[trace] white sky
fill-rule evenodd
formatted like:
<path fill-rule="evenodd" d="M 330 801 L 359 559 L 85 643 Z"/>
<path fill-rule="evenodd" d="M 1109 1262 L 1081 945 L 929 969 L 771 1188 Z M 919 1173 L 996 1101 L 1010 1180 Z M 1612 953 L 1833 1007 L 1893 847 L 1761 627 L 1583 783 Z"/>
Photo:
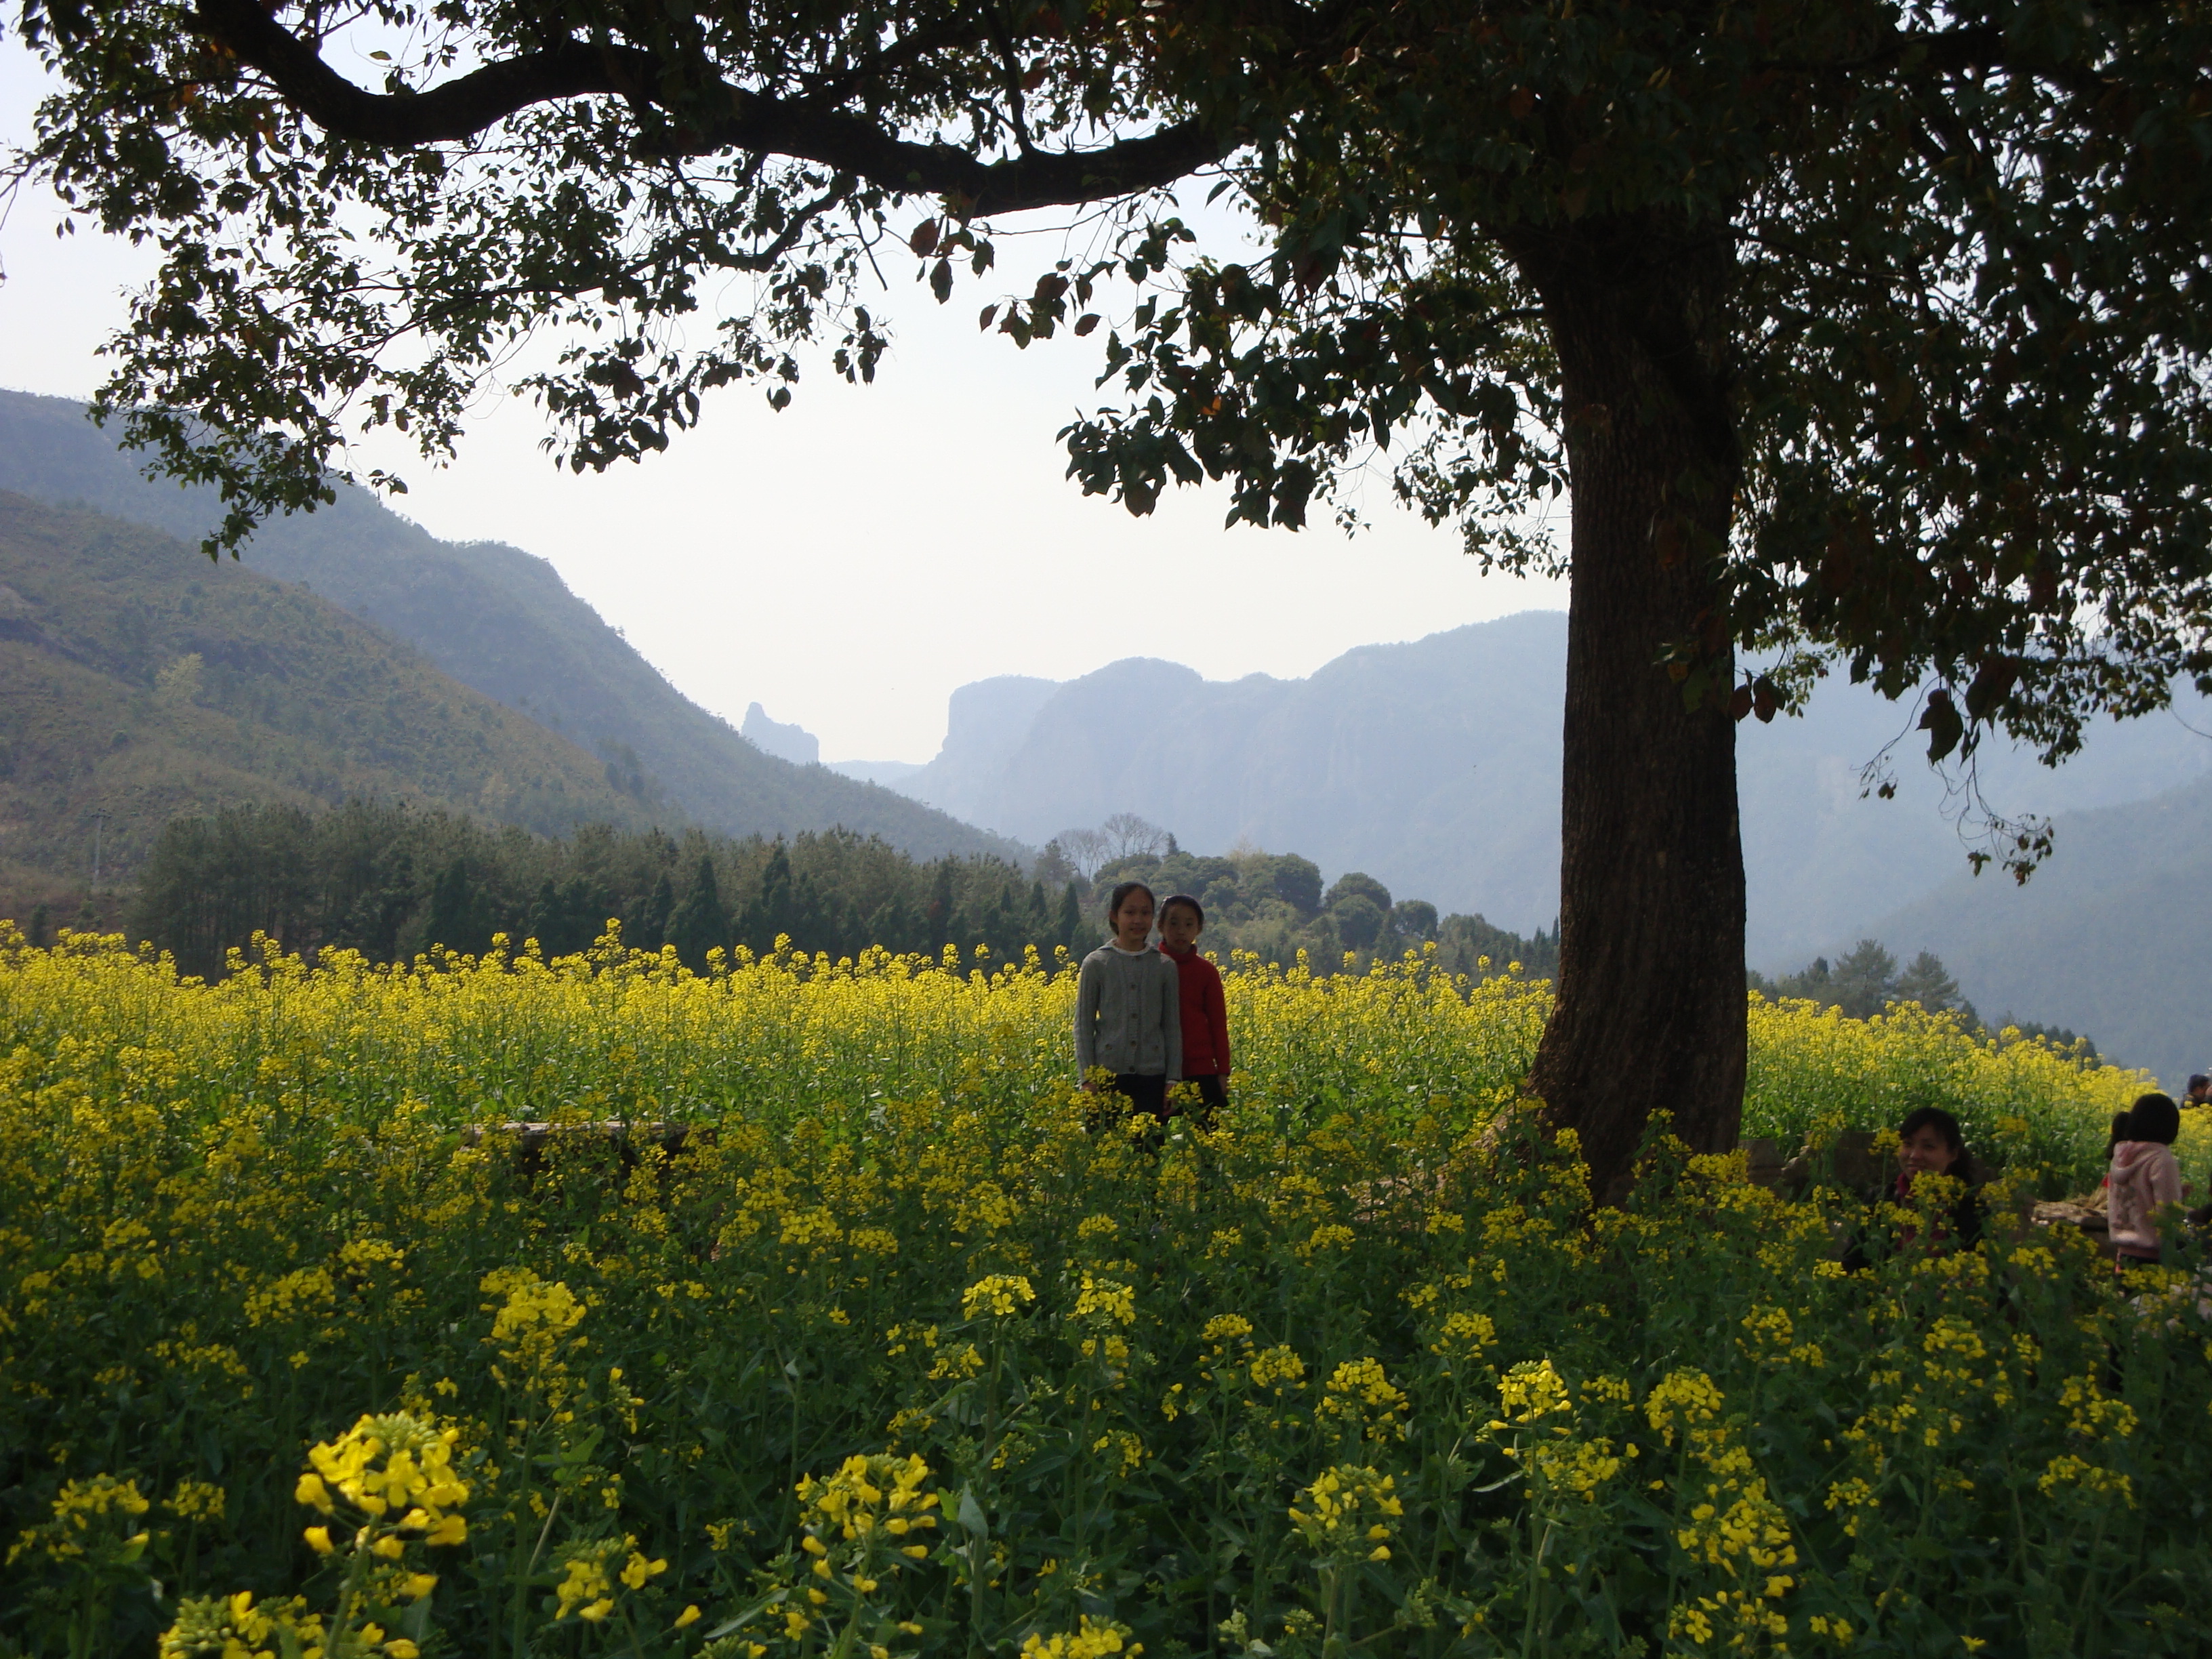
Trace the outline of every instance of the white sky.
<path fill-rule="evenodd" d="M 490 401 L 447 471 L 386 449 L 411 488 L 395 505 L 441 538 L 504 540 L 541 556 L 689 696 L 736 722 L 751 701 L 818 735 L 825 758 L 927 760 L 943 738 L 947 696 L 960 684 L 1007 672 L 1066 679 L 1133 654 L 1177 659 L 1212 678 L 1305 675 L 1345 650 L 1565 602 L 1563 585 L 1480 574 L 1454 538 L 1397 509 L 1379 479 L 1365 504 L 1376 528 L 1349 540 L 1325 521 L 1301 533 L 1223 529 L 1224 490 L 1172 490 L 1145 520 L 1067 482 L 1055 432 L 1092 398 L 1102 336 L 1055 340 L 1023 352 L 974 325 L 979 307 L 1024 280 L 1025 254 L 1002 244 L 1000 283 L 962 284 L 945 308 L 908 282 L 912 261 L 884 267 L 893 291 L 866 301 L 891 321 L 896 343 L 872 386 L 849 388 L 818 358 L 781 416 L 752 387 L 728 387 L 708 402 L 705 423 L 645 464 L 580 477 L 556 469 L 537 447 L 544 428 L 528 403 Z M 26 195 L 0 232 L 0 386 L 83 398 L 105 377 L 93 349 L 125 319 L 121 293 L 153 268 L 144 253 L 86 231 L 57 240 L 58 204 Z M 0 43 L 0 143 L 21 138 L 45 81 L 13 39 Z"/>

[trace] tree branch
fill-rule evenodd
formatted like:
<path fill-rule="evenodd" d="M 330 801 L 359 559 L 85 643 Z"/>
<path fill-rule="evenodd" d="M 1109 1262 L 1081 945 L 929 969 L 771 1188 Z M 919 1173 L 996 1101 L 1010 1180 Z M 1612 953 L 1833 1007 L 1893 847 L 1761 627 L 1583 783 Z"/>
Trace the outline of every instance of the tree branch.
<path fill-rule="evenodd" d="M 889 190 L 957 197 L 975 214 L 1000 213 L 1108 199 L 1165 185 L 1232 152 L 1238 138 L 1190 119 L 1095 150 L 1031 154 L 999 161 L 983 161 L 956 146 L 908 141 L 863 118 L 728 86 L 728 116 L 698 128 L 691 99 L 672 109 L 683 123 L 667 155 L 744 151 L 774 153 L 858 175 Z M 249 0 L 198 0 L 193 25 L 264 76 L 299 113 L 335 137 L 374 147 L 398 149 L 468 139 L 501 120 L 540 104 L 596 95 L 644 98 L 659 106 L 660 64 L 642 49 L 568 42 L 495 63 L 421 93 L 385 95 L 364 90 L 331 69 L 315 51 Z"/>

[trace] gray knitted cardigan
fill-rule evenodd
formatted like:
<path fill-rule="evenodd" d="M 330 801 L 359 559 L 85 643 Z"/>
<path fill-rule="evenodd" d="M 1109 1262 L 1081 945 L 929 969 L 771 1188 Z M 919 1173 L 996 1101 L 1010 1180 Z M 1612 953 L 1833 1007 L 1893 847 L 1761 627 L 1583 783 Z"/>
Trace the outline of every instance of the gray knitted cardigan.
<path fill-rule="evenodd" d="M 1116 1074 L 1146 1074 L 1180 1078 L 1182 1071 L 1179 977 L 1175 963 L 1152 946 L 1133 955 L 1109 944 L 1085 957 L 1079 969 L 1075 1026 L 1076 1058 L 1081 1076 L 1099 1066 Z"/>

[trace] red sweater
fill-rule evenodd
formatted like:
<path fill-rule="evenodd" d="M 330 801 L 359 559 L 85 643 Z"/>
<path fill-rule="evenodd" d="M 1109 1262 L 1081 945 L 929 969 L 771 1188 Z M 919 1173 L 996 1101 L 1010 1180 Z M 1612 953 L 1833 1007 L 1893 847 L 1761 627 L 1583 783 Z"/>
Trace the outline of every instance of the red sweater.
<path fill-rule="evenodd" d="M 1223 988 L 1217 967 L 1195 949 L 1179 954 L 1161 946 L 1163 952 L 1177 966 L 1182 1046 L 1182 1076 L 1188 1078 L 1231 1073 L 1231 1064 Z"/>

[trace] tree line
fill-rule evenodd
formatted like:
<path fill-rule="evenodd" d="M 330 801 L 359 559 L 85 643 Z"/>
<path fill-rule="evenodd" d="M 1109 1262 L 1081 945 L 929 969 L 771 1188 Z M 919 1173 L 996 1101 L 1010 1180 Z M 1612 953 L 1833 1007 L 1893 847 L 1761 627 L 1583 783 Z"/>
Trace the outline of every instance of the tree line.
<path fill-rule="evenodd" d="M 1746 975 L 1749 988 L 1772 1000 L 1806 1000 L 1857 1019 L 1880 1016 L 1893 1003 L 1913 1002 L 1929 1012 L 1954 1012 L 1964 1029 L 1993 1037 L 2014 1030 L 2024 1037 L 2045 1039 L 2057 1049 L 2075 1052 L 2087 1062 L 2104 1059 L 2093 1039 L 2061 1026 L 2017 1019 L 2008 1013 L 1992 1024 L 1984 1019 L 1938 957 L 1925 949 L 1901 967 L 1893 953 L 1875 939 L 1863 939 L 1848 952 L 1833 962 L 1819 956 L 1804 969 L 1771 979 L 1753 969 Z"/>
<path fill-rule="evenodd" d="M 1207 950 L 1247 949 L 1289 967 L 1303 949 L 1316 972 L 1330 973 L 1435 944 L 1440 966 L 1476 976 L 1519 963 L 1534 976 L 1556 963 L 1556 934 L 1523 938 L 1474 916 L 1442 917 L 1425 900 L 1396 902 L 1379 880 L 1352 872 L 1328 887 L 1311 860 L 1243 848 L 1218 858 L 1189 854 L 1164 830 L 1152 831 L 1149 847 L 1084 871 L 1052 847 L 1026 868 L 991 856 L 915 860 L 879 839 L 837 830 L 774 840 L 589 826 L 560 840 L 402 805 L 357 800 L 327 812 L 259 804 L 173 821 L 160 833 L 124 922 L 131 937 L 173 953 L 181 971 L 212 977 L 223 973 L 228 953 L 263 932 L 296 953 L 350 949 L 376 962 L 406 961 L 436 946 L 479 955 L 503 933 L 515 949 L 533 938 L 549 957 L 586 950 L 616 921 L 626 944 L 651 950 L 672 945 L 687 966 L 704 971 L 711 951 L 766 952 L 782 937 L 805 951 L 849 957 L 874 945 L 898 952 L 988 951 L 1002 961 L 1034 946 L 1048 964 L 1061 948 L 1079 957 L 1105 939 L 1104 897 L 1115 881 L 1143 878 L 1159 893 L 1191 892 L 1208 908 Z"/>
<path fill-rule="evenodd" d="M 711 950 L 767 951 L 782 936 L 809 950 L 851 956 L 874 944 L 902 953 L 988 945 L 994 955 L 1018 954 L 1025 945 L 1087 951 L 1103 931 L 1084 914 L 1079 889 L 1052 890 L 1012 863 L 984 856 L 916 861 L 879 839 L 836 830 L 780 840 L 586 826 L 560 840 L 406 806 L 359 800 L 321 814 L 283 805 L 248 805 L 170 823 L 158 838 L 125 923 L 131 936 L 172 952 L 184 972 L 219 975 L 228 951 L 264 931 L 291 951 L 355 950 L 376 961 L 408 960 L 435 945 L 478 955 L 501 933 L 517 947 L 534 938 L 549 957 L 586 950 L 616 921 L 626 943 L 651 950 L 672 945 L 687 966 L 704 970 Z"/>

